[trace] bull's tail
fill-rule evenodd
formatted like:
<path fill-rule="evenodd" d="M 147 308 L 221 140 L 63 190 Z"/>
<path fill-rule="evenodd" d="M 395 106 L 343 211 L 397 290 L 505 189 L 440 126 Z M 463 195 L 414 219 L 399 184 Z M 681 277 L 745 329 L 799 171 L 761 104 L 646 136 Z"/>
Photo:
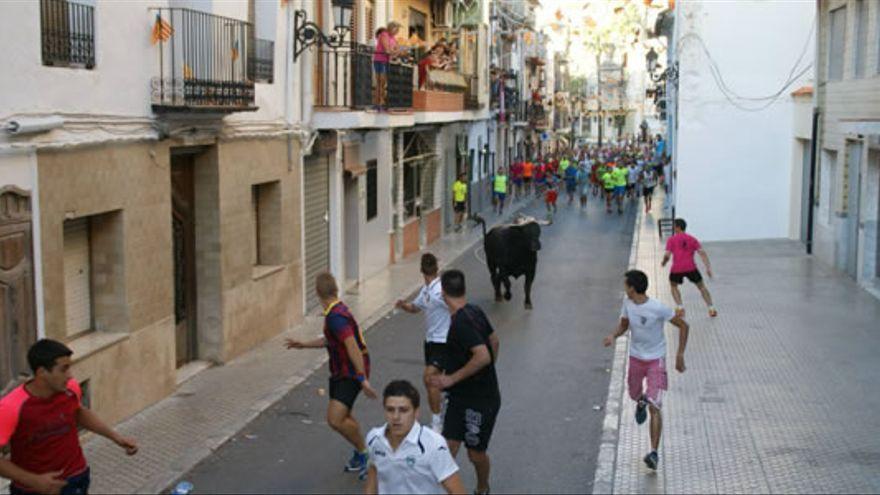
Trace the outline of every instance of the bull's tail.
<path fill-rule="evenodd" d="M 482 231 L 484 238 L 484 240 L 487 234 L 487 228 L 485 220 L 478 214 L 475 213 L 471 215 L 471 219 L 482 226 Z"/>

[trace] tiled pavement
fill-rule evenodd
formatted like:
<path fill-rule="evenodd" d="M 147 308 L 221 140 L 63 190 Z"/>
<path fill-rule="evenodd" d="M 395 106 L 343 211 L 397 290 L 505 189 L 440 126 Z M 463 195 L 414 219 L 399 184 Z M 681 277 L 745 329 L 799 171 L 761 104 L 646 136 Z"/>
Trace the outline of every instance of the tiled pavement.
<path fill-rule="evenodd" d="M 180 386 L 176 393 L 119 425 L 120 432 L 138 439 L 141 449 L 136 457 L 123 456 L 116 446 L 102 438 L 93 437 L 85 442 L 84 449 L 92 469 L 92 493 L 157 493 L 167 488 L 182 475 L 211 453 L 325 362 L 326 354 L 323 350 L 285 351 L 282 344 L 284 338 L 294 336 L 314 336 L 319 334 L 321 321 L 318 316 L 310 316 L 303 324 L 274 338 L 246 354 L 224 365 L 205 370 Z M 357 294 L 345 294 L 344 299 L 364 328 L 368 329 L 391 310 L 394 300 L 412 294 L 420 287 L 419 265 L 420 255 L 414 254 L 362 283 Z M 428 248 L 445 264 L 453 260 L 481 239 L 481 229 L 477 227 L 444 237 Z M 504 220 L 528 204 L 525 200 L 508 208 Z M 488 212 L 483 214 L 489 223 L 501 221 L 501 217 Z"/>
<path fill-rule="evenodd" d="M 670 391 L 664 398 L 664 426 L 658 471 L 652 474 L 641 461 L 649 449 L 648 424 L 637 426 L 633 419 L 634 405 L 624 390 L 625 339 L 619 339 L 602 448 L 594 492 L 623 493 L 851 493 L 880 492 L 880 330 L 880 302 L 857 287 L 855 283 L 804 255 L 800 243 L 785 241 L 705 243 L 716 277 L 708 283 L 720 315 L 711 320 L 695 286 L 683 286 L 684 303 L 691 329 L 686 356 L 687 371 L 682 375 L 670 368 Z M 666 270 L 660 267 L 664 246 L 657 233 L 656 216 L 641 214 L 638 222 L 632 265 L 648 273 L 651 283 L 648 294 L 672 305 Z M 677 346 L 678 330 L 668 324 L 667 333 L 670 350 Z"/>

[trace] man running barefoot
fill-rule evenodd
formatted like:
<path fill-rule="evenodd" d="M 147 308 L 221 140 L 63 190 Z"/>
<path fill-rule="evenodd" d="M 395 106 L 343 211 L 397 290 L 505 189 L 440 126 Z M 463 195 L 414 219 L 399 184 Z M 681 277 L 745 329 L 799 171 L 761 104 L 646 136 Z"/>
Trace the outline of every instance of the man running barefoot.
<path fill-rule="evenodd" d="M 704 300 L 708 307 L 709 317 L 716 317 L 718 313 L 713 304 L 711 296 L 700 273 L 694 260 L 694 253 L 699 254 L 706 268 L 707 275 L 712 278 L 713 274 L 707 253 L 703 250 L 699 241 L 694 237 L 685 232 L 687 224 L 682 218 L 674 219 L 674 235 L 667 240 L 666 249 L 661 266 L 665 266 L 671 257 L 673 261 L 669 277 L 672 294 L 676 304 L 676 314 L 684 317 L 684 310 L 679 286 L 683 283 L 685 277 L 698 287 Z"/>
<path fill-rule="evenodd" d="M 682 374 L 685 370 L 684 354 L 688 338 L 689 326 L 680 316 L 676 316 L 672 309 L 658 301 L 647 296 L 648 279 L 645 273 L 638 270 L 632 270 L 625 273 L 624 285 L 626 296 L 621 312 L 619 325 L 615 331 L 604 339 L 605 348 L 611 346 L 615 340 L 629 330 L 631 334 L 628 381 L 628 389 L 631 399 L 637 402 L 635 419 L 638 424 L 643 424 L 646 418 L 646 408 L 651 411 L 650 436 L 651 450 L 643 459 L 648 468 L 656 470 L 659 460 L 658 452 L 662 429 L 662 396 L 669 386 L 666 368 L 666 341 L 664 331 L 664 325 L 667 320 L 680 329 L 675 364 L 675 369 Z M 643 383 L 647 381 L 647 390 Z"/>
<path fill-rule="evenodd" d="M 80 444 L 79 427 L 107 438 L 120 447 L 130 456 L 139 452 L 135 441 L 120 435 L 106 424 L 93 412 L 82 405 L 82 391 L 78 382 L 72 377 L 71 368 L 73 351 L 59 341 L 43 339 L 33 344 L 26 355 L 34 377 L 0 399 L 0 447 L 10 446 L 11 460 L 0 456 L 0 477 L 11 479 L 10 494 L 17 495 L 54 493 L 69 494 L 87 494 L 90 484 L 90 469 Z"/>
<path fill-rule="evenodd" d="M 449 310 L 443 298 L 439 275 L 438 260 L 432 253 L 424 253 L 421 259 L 421 271 L 425 284 L 412 303 L 401 300 L 396 301 L 396 307 L 412 314 L 425 312 L 426 338 L 424 345 L 425 367 L 423 379 L 427 390 L 428 401 L 432 414 L 431 427 L 439 434 L 442 430 L 441 410 L 443 397 L 440 389 L 432 385 L 431 380 L 433 376 L 441 374 L 446 368 L 446 341 L 450 323 Z"/>
<path fill-rule="evenodd" d="M 387 385 L 383 394 L 383 405 L 386 424 L 369 432 L 366 438 L 371 460 L 365 491 L 366 495 L 403 493 L 416 494 L 430 494 L 437 493 L 464 494 L 465 490 L 459 474 L 459 469 L 451 455 L 446 440 L 439 434 L 418 423 L 420 397 L 418 392 L 412 384 L 404 380 L 394 380 Z"/>
<path fill-rule="evenodd" d="M 335 279 L 330 273 L 325 272 L 316 276 L 315 289 L 324 310 L 325 324 L 324 322 L 323 337 L 304 342 L 293 339 L 286 339 L 285 344 L 287 349 L 317 348 L 326 347 L 329 357 L 329 364 L 331 376 L 329 380 L 329 394 L 330 398 L 327 411 L 327 423 L 355 448 L 352 456 L 343 469 L 347 472 L 358 472 L 361 480 L 366 480 L 368 455 L 366 446 L 359 424 L 352 414 L 353 404 L 362 389 L 368 398 L 376 399 L 377 395 L 369 382 L 370 362 L 363 336 L 357 322 L 346 306 L 338 298 L 338 289 Z"/>
<path fill-rule="evenodd" d="M 463 440 L 467 449 L 468 457 L 476 470 L 477 482 L 476 494 L 489 494 L 490 457 L 486 453 L 500 407 L 500 394 L 495 366 L 498 354 L 499 342 L 491 324 L 483 311 L 477 306 L 467 303 L 465 288 L 465 274 L 458 270 L 450 270 L 443 273 L 441 280 L 443 295 L 451 314 L 451 323 L 447 339 L 447 374 L 433 377 L 434 385 L 449 391 L 449 401 L 444 421 L 443 436 L 447 439 L 452 456 L 456 456 Z"/>

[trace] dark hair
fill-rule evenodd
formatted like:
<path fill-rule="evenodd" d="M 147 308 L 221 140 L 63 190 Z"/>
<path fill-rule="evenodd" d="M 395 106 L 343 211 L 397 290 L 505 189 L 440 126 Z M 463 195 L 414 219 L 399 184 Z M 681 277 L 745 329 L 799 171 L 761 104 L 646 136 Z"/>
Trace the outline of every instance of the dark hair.
<path fill-rule="evenodd" d="M 385 388 L 383 394 L 383 404 L 390 397 L 405 397 L 409 399 L 414 410 L 420 407 L 420 395 L 417 389 L 407 380 L 393 380 Z"/>
<path fill-rule="evenodd" d="M 28 351 L 27 356 L 28 363 L 34 375 L 39 368 L 43 368 L 50 372 L 56 364 L 56 360 L 62 357 L 70 357 L 74 352 L 61 342 L 49 339 L 41 339 L 32 345 Z"/>
<path fill-rule="evenodd" d="M 685 231 L 687 226 L 687 224 L 685 220 L 680 218 L 676 218 L 674 221 L 674 226 L 679 228 L 683 231 Z"/>
<path fill-rule="evenodd" d="M 639 270 L 631 270 L 626 272 L 624 276 L 626 285 L 634 289 L 639 294 L 645 294 L 648 288 L 648 278 L 646 274 Z"/>
<path fill-rule="evenodd" d="M 441 277 L 441 286 L 444 293 L 451 297 L 463 297 L 466 292 L 465 276 L 463 272 L 456 269 L 444 271 Z"/>
<path fill-rule="evenodd" d="M 382 33 L 387 31 L 388 30 L 384 27 L 381 27 L 377 29 L 375 33 L 375 37 L 378 37 Z"/>
<path fill-rule="evenodd" d="M 438 266 L 438 262 L 437 257 L 430 253 L 424 253 L 421 258 L 421 265 L 420 269 L 422 274 L 430 276 L 436 275 L 439 269 Z"/>

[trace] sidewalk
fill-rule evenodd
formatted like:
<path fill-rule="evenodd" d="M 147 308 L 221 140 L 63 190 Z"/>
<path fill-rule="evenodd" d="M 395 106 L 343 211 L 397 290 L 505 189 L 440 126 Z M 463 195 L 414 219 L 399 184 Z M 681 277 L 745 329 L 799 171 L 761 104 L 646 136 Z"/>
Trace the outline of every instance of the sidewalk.
<path fill-rule="evenodd" d="M 624 373 L 628 339 L 618 339 L 594 493 L 855 493 L 880 492 L 880 405 L 880 301 L 859 289 L 855 283 L 806 256 L 797 241 L 763 241 L 708 243 L 704 246 L 712 262 L 715 279 L 708 284 L 720 316 L 711 320 L 695 286 L 683 285 L 684 304 L 691 329 L 686 355 L 687 372 L 680 374 L 669 367 L 670 390 L 664 401 L 664 423 L 659 470 L 652 474 L 641 461 L 649 449 L 649 427 L 634 424 L 634 405 L 625 390 Z M 673 306 L 666 270 L 660 267 L 665 245 L 658 237 L 656 222 L 660 215 L 639 215 L 631 265 L 646 272 L 650 280 L 649 295 Z M 671 350 L 678 344 L 678 330 L 667 324 L 667 338 Z"/>
<path fill-rule="evenodd" d="M 119 431 L 138 439 L 141 453 L 130 458 L 121 454 L 118 448 L 102 438 L 92 437 L 83 446 L 92 469 L 92 493 L 156 493 L 166 489 L 173 483 L 326 362 L 325 350 L 311 350 L 292 353 L 283 349 L 283 339 L 294 336 L 310 338 L 320 334 L 322 321 L 318 316 L 309 316 L 301 325 L 270 340 L 231 362 L 205 370 L 180 386 L 174 394 L 118 425 Z M 357 295 L 345 294 L 344 299 L 364 329 L 368 330 L 391 310 L 395 300 L 413 294 L 421 285 L 419 271 L 420 254 L 414 254 L 362 283 Z M 477 226 L 460 233 L 447 235 L 428 248 L 445 264 L 452 261 L 482 239 L 482 230 Z M 489 222 L 499 223 L 528 205 L 530 201 L 521 201 L 509 207 L 503 219 L 489 211 L 482 214 Z"/>

